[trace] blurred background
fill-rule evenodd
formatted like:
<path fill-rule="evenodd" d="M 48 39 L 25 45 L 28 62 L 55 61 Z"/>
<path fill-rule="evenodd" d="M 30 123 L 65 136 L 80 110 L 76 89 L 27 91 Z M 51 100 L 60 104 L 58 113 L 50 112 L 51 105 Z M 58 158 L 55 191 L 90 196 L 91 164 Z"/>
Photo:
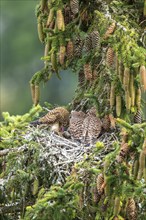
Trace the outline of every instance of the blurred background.
<path fill-rule="evenodd" d="M 7 111 L 11 114 L 17 115 L 26 113 L 32 107 L 32 103 L 29 85 L 29 81 L 34 73 L 39 70 L 43 67 L 43 61 L 41 61 L 44 51 L 44 47 L 40 42 L 38 38 L 37 31 L 37 24 L 35 14 L 35 7 L 39 0 L 20 0 L 22 1 L 14 0 L 0 0 L 1 20 L 0 19 L 1 56 L 0 83 L 0 112 Z M 61 73 L 62 80 L 60 81 L 56 76 L 52 77 L 50 81 L 45 84 L 41 86 L 41 105 L 46 101 L 53 104 L 57 104 L 62 105 L 66 104 L 71 101 L 75 91 L 77 84 L 77 75 L 67 71 Z M 146 116 L 146 104 L 144 104 L 145 114 Z M 146 101 L 146 93 L 142 95 L 144 96 Z M 2 119 L 1 114 L 0 115 L 0 119 Z"/>
<path fill-rule="evenodd" d="M 0 24 L 1 49 L 0 90 L 0 100 L 1 112 L 7 111 L 11 114 L 23 114 L 27 112 L 31 107 L 32 103 L 29 85 L 29 81 L 34 73 L 41 69 L 43 66 L 43 62 L 41 59 L 44 53 L 44 46 L 40 42 L 38 38 L 37 31 L 37 23 L 35 15 L 35 7 L 39 0 L 20 0 L 22 1 L 14 0 L 0 0 L 1 17 Z M 41 105 L 46 101 L 52 104 L 64 105 L 71 101 L 73 97 L 77 84 L 77 75 L 72 73 L 68 71 L 63 71 L 61 75 L 62 80 L 59 80 L 56 76 L 52 77 L 50 81 L 45 84 L 41 86 Z"/>

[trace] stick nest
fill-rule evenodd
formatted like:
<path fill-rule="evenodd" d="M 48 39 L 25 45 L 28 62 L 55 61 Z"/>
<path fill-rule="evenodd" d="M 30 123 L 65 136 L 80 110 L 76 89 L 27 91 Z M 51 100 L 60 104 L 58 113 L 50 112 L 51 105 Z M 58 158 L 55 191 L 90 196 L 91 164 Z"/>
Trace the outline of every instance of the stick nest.
<path fill-rule="evenodd" d="M 53 183 L 60 183 L 58 182 L 64 183 L 65 181 L 66 176 L 70 175 L 72 168 L 72 166 L 76 163 L 80 162 L 84 159 L 85 155 L 88 156 L 90 155 L 95 147 L 97 142 L 101 142 L 105 145 L 103 149 L 98 156 L 94 159 L 102 162 L 102 159 L 105 155 L 114 150 L 113 146 L 113 142 L 118 141 L 118 134 L 114 131 L 110 132 L 106 132 L 104 133 L 99 137 L 94 145 L 84 146 L 82 143 L 73 141 L 74 140 L 64 138 L 64 137 L 59 136 L 51 132 L 48 132 L 48 130 L 44 129 L 33 128 L 29 127 L 27 134 L 23 137 L 28 141 L 35 141 L 40 149 L 40 161 L 47 161 L 51 169 L 51 173 L 50 178 L 52 179 Z"/>

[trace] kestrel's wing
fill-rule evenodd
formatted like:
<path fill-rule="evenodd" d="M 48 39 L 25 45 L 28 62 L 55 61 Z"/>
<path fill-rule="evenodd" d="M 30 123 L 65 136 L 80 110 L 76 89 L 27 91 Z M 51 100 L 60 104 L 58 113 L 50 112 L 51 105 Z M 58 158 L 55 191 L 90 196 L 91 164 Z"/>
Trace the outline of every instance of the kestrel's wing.
<path fill-rule="evenodd" d="M 90 121 L 89 128 L 88 127 L 89 133 L 88 131 L 91 140 L 98 137 L 101 132 L 102 127 L 101 120 L 99 118 L 92 116 Z"/>
<path fill-rule="evenodd" d="M 40 122 L 50 124 L 56 122 L 56 121 L 58 118 L 58 113 L 50 114 L 49 113 L 43 117 L 39 120 Z"/>
<path fill-rule="evenodd" d="M 69 133 L 70 131 L 71 135 L 75 135 L 74 134 L 76 130 L 76 125 L 78 120 L 76 118 L 72 117 L 71 118 L 69 122 Z"/>
<path fill-rule="evenodd" d="M 83 122 L 83 136 L 82 134 L 83 138 L 83 142 L 85 142 L 88 137 L 88 128 L 90 120 L 90 117 L 89 116 L 85 118 Z"/>

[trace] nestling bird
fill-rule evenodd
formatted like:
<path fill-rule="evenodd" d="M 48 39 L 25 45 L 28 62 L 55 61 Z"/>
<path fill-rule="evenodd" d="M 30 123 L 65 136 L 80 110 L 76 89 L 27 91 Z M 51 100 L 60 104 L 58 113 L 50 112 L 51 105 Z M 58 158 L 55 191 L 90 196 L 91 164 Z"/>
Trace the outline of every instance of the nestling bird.
<path fill-rule="evenodd" d="M 57 107 L 49 111 L 46 115 L 42 117 L 37 121 L 30 123 L 33 124 L 40 124 L 38 125 L 43 124 L 45 124 L 50 125 L 51 129 L 51 131 L 56 131 L 54 132 L 59 133 L 61 128 L 61 126 L 67 126 L 67 125 L 69 121 L 69 114 L 68 110 L 63 107 Z"/>
<path fill-rule="evenodd" d="M 77 111 L 72 111 L 71 113 L 71 117 L 69 123 L 69 131 L 71 135 L 71 137 L 75 140 L 81 140 L 83 132 L 83 122 L 85 118 L 86 114 L 84 112 L 80 111 L 79 112 Z"/>
<path fill-rule="evenodd" d="M 100 119 L 96 115 L 96 108 L 94 107 L 92 107 L 87 114 L 87 117 L 84 119 L 83 124 L 83 142 L 85 143 L 92 144 L 94 140 L 96 140 L 100 134 L 102 129 L 102 123 Z"/>

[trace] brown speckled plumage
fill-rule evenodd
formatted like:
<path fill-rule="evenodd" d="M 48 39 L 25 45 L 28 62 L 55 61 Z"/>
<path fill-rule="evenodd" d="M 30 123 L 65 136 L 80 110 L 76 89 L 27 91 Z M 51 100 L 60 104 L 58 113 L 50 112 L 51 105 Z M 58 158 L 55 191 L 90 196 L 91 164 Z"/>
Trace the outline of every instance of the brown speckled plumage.
<path fill-rule="evenodd" d="M 46 114 L 46 115 L 39 119 L 39 122 L 46 124 L 50 124 L 50 125 L 58 122 L 61 125 L 66 126 L 68 124 L 69 118 L 69 112 L 63 107 L 57 107 L 53 109 Z"/>
<path fill-rule="evenodd" d="M 92 143 L 93 140 L 97 139 L 99 135 L 101 132 L 102 128 L 102 124 L 100 118 L 99 119 L 96 115 L 96 108 L 94 107 L 92 107 L 87 114 L 87 116 L 84 120 L 83 125 L 83 141 L 86 143 Z"/>
<path fill-rule="evenodd" d="M 111 126 L 109 115 L 105 115 L 103 119 L 102 120 L 102 126 L 105 131 L 108 131 L 110 128 L 110 124 Z"/>
<path fill-rule="evenodd" d="M 71 113 L 71 117 L 69 123 L 69 131 L 71 135 L 72 138 L 76 140 L 80 140 L 82 138 L 83 128 L 83 122 L 85 118 L 85 116 L 86 116 L 84 112 L 80 111 L 79 112 L 77 111 L 72 111 Z"/>

